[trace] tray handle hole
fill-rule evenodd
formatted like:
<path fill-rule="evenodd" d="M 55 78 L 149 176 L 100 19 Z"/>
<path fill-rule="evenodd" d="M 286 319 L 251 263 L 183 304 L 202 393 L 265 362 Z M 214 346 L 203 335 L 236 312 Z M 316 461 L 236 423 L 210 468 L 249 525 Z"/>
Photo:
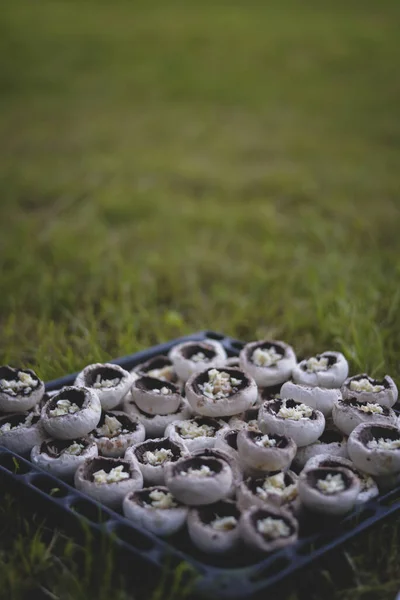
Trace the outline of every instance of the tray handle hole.
<path fill-rule="evenodd" d="M 207 338 L 220 341 L 224 339 L 225 336 L 221 334 L 211 331 L 207 331 L 206 330 L 205 335 Z"/>
<path fill-rule="evenodd" d="M 117 536 L 118 539 L 136 548 L 144 551 L 148 551 L 152 549 L 154 545 L 153 541 L 138 531 L 125 525 L 117 525 L 113 531 L 113 534 Z"/>
<path fill-rule="evenodd" d="M 23 475 L 29 473 L 31 469 L 30 465 L 21 460 L 15 456 L 12 455 L 5 452 L 0 452 L 0 466 L 4 468 L 10 472 L 16 475 Z"/>
<path fill-rule="evenodd" d="M 34 486 L 50 496 L 54 498 L 63 498 L 68 495 L 68 490 L 57 482 L 43 475 L 38 475 L 30 478 L 30 483 Z"/>
<path fill-rule="evenodd" d="M 230 345 L 233 349 L 237 351 L 241 351 L 243 348 L 245 344 L 242 342 L 237 340 L 230 342 Z"/>
<path fill-rule="evenodd" d="M 94 503 L 84 500 L 79 499 L 71 502 L 70 509 L 86 519 L 93 523 L 100 524 L 107 522 L 111 517 L 99 506 Z"/>

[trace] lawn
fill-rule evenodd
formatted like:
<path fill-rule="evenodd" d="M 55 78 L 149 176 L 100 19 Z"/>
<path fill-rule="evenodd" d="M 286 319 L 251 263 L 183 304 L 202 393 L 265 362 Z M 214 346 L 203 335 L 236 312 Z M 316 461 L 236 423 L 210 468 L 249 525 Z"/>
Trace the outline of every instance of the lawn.
<path fill-rule="evenodd" d="M 353 372 L 367 371 L 373 375 L 392 374 L 400 384 L 400 245 L 399 226 L 400 154 L 399 1 L 391 0 L 283 1 L 183 1 L 17 0 L 4 4 L 0 16 L 0 362 L 32 367 L 46 380 L 195 330 L 212 328 L 245 340 L 270 337 L 289 341 L 300 354 L 336 348 L 348 356 Z M 126 597 L 123 584 L 110 579 L 110 553 L 104 560 L 109 570 L 87 564 L 87 577 L 77 584 L 71 543 L 61 535 L 48 546 L 48 532 L 25 520 L 23 510 L 9 500 L 2 502 L 0 526 L 0 597 L 18 600 L 37 592 L 58 599 L 87 598 Z M 400 584 L 400 531 L 392 522 L 344 548 L 355 570 L 349 581 L 328 568 L 317 576 L 310 569 L 281 599 L 392 599 Z M 101 571 L 101 586 L 97 588 L 90 573 Z M 159 586 L 153 598 L 166 600 Z M 148 597 L 140 588 L 134 598 Z"/>

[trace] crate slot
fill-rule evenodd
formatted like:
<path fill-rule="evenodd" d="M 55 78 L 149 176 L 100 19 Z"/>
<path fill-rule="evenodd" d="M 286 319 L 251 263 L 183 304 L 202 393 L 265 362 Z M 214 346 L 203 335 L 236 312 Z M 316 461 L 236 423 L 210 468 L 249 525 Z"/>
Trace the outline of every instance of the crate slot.
<path fill-rule="evenodd" d="M 91 522 L 97 524 L 101 524 L 106 522 L 110 519 L 110 515 L 101 508 L 101 506 L 86 500 L 82 499 L 74 499 L 69 505 L 70 509 Z"/>
<path fill-rule="evenodd" d="M 220 341 L 224 339 L 225 337 L 224 335 L 211 331 L 206 331 L 204 334 L 206 338 L 207 338 Z"/>
<path fill-rule="evenodd" d="M 138 531 L 126 525 L 118 524 L 113 530 L 113 534 L 120 540 L 136 548 L 144 551 L 148 551 L 152 549 L 154 545 L 153 541 Z"/>
<path fill-rule="evenodd" d="M 29 480 L 31 485 L 39 489 L 50 496 L 54 498 L 63 498 L 67 496 L 68 490 L 64 486 L 50 478 L 45 475 L 33 475 Z"/>
<path fill-rule="evenodd" d="M 0 466 L 12 473 L 16 475 L 24 475 L 28 473 L 32 470 L 31 466 L 24 461 L 22 461 L 18 458 L 12 455 L 5 452 L 0 452 Z"/>
<path fill-rule="evenodd" d="M 381 504 L 384 506 L 391 506 L 396 503 L 400 503 L 400 489 L 397 490 L 391 493 L 386 497 L 381 500 Z"/>

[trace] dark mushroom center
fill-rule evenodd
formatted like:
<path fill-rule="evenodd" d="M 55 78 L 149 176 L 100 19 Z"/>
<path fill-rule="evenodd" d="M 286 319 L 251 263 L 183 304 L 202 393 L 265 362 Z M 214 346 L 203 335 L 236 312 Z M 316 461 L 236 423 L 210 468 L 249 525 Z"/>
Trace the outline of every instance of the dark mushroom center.
<path fill-rule="evenodd" d="M 327 359 L 327 367 L 328 369 L 332 367 L 333 365 L 337 363 L 337 358 L 335 355 L 328 353 L 323 353 L 321 354 L 317 354 L 313 357 L 309 357 L 312 358 L 316 357 L 315 358 L 319 361 L 322 359 Z M 301 364 L 301 368 L 303 371 L 307 371 L 307 361 L 310 359 L 305 359 L 305 361 Z"/>
<path fill-rule="evenodd" d="M 130 404 L 135 407 L 135 409 L 147 419 L 153 419 L 157 417 L 160 419 L 163 418 L 169 418 L 173 415 L 175 415 L 181 412 L 182 410 L 182 402 L 179 406 L 175 411 L 166 415 L 161 415 L 151 414 L 144 411 L 140 408 L 137 405 L 134 400 L 130 400 L 129 403 Z"/>
<path fill-rule="evenodd" d="M 111 470 L 122 465 L 123 471 L 129 474 L 131 470 L 129 462 L 122 459 L 116 459 L 101 457 L 96 457 L 89 462 L 85 467 L 83 475 L 84 479 L 91 481 L 94 481 L 93 474 L 103 469 L 107 474 L 111 472 Z"/>
<path fill-rule="evenodd" d="M 228 373 L 231 378 L 237 379 L 240 383 L 233 386 L 237 391 L 236 393 L 244 389 L 249 386 L 249 380 L 243 371 L 234 368 L 226 367 L 222 367 L 217 370 L 220 372 Z M 198 375 L 193 382 L 193 388 L 195 392 L 199 394 L 203 394 L 203 390 L 199 387 L 210 381 L 209 380 L 209 371 L 212 369 L 207 369 Z"/>
<path fill-rule="evenodd" d="M 362 412 L 369 415 L 374 415 L 378 414 L 386 416 L 390 415 L 389 408 L 385 406 L 380 406 L 382 412 L 377 413 L 372 410 L 365 410 L 368 408 L 366 403 L 358 401 L 356 398 L 350 398 L 346 400 L 342 400 L 339 402 L 342 407 L 352 406 L 350 407 L 357 409 Z M 370 403 L 373 404 L 373 402 Z"/>
<path fill-rule="evenodd" d="M 334 430 L 333 430 L 328 429 L 323 432 L 318 441 L 324 444 L 339 443 L 343 442 L 343 434 Z"/>
<path fill-rule="evenodd" d="M 221 472 L 223 468 L 224 461 L 212 457 L 198 456 L 194 456 L 196 457 L 189 458 L 179 464 L 174 466 L 174 475 L 178 474 L 182 472 L 187 472 L 191 469 L 198 470 L 204 466 L 209 467 L 213 476 Z"/>
<path fill-rule="evenodd" d="M 268 411 L 276 416 L 279 412 L 282 407 L 286 406 L 286 408 L 298 408 L 300 405 L 300 403 L 296 402 L 292 399 L 286 399 L 284 400 L 278 399 L 267 403 L 267 407 Z M 313 420 L 317 419 L 317 414 L 312 408 L 312 413 L 310 417 L 307 417 L 308 419 Z"/>
<path fill-rule="evenodd" d="M 233 449 L 237 451 L 237 442 L 238 430 L 231 430 L 224 436 L 225 438 L 226 443 Z"/>
<path fill-rule="evenodd" d="M 261 478 L 250 478 L 245 481 L 246 486 L 253 495 L 257 495 L 257 488 L 263 488 L 266 480 L 270 477 L 272 477 L 282 472 L 276 471 L 268 473 L 265 477 Z M 285 472 L 284 475 L 284 482 L 285 488 L 296 483 L 296 479 L 294 477 L 291 473 Z"/>
<path fill-rule="evenodd" d="M 40 447 L 40 453 L 46 454 L 51 457 L 56 458 L 60 456 L 64 451 L 72 445 L 76 443 L 80 444 L 84 446 L 82 453 L 89 445 L 87 440 L 80 439 L 78 440 L 48 440 L 43 442 Z"/>
<path fill-rule="evenodd" d="M 173 393 L 178 393 L 178 389 L 173 383 L 161 380 L 161 379 L 146 376 L 142 376 L 134 382 L 134 386 L 138 389 L 146 392 L 150 392 L 154 390 L 160 390 L 163 388 L 167 388 Z"/>
<path fill-rule="evenodd" d="M 11 425 L 11 429 L 15 428 L 24 424 L 27 419 L 31 413 L 21 413 L 12 415 L 0 419 L 0 427 L 8 423 Z M 40 415 L 34 415 L 30 421 L 31 422 L 25 426 L 30 427 L 36 425 L 40 419 Z"/>
<path fill-rule="evenodd" d="M 399 429 L 389 426 L 384 426 L 372 425 L 369 427 L 367 427 L 361 430 L 359 434 L 359 439 L 363 445 L 367 446 L 368 442 L 381 439 L 387 440 L 396 441 L 400 440 Z"/>
<path fill-rule="evenodd" d="M 100 366 L 92 369 L 88 369 L 84 377 L 86 387 L 92 387 L 97 381 L 99 376 L 101 380 L 111 380 L 118 379 L 118 385 L 123 377 L 119 369 L 110 367 L 106 367 Z"/>
<path fill-rule="evenodd" d="M 29 374 L 34 380 L 34 384 L 31 386 L 22 387 L 16 391 L 5 386 L 0 385 L 0 389 L 1 393 L 6 394 L 12 396 L 27 396 L 31 394 L 39 385 L 40 381 L 36 374 L 32 370 L 28 369 L 15 369 L 9 366 L 0 366 L 0 380 L 4 380 L 7 382 L 20 381 L 18 375 L 20 373 Z"/>
<path fill-rule="evenodd" d="M 111 412 L 102 412 L 100 420 L 96 427 L 93 431 L 93 435 L 98 438 L 103 437 L 105 435 L 100 433 L 96 431 L 105 425 L 106 417 L 114 418 L 118 420 L 121 425 L 121 429 L 111 434 L 111 436 L 107 434 L 106 438 L 107 437 L 115 437 L 121 434 L 121 430 L 125 430 L 130 433 L 135 432 L 138 426 L 136 422 L 131 420 L 127 415 L 123 414 L 115 414 Z"/>
<path fill-rule="evenodd" d="M 215 358 L 216 354 L 215 350 L 211 347 L 205 344 L 187 344 L 181 349 L 181 353 L 184 358 L 188 360 L 192 360 L 196 355 L 200 354 L 204 355 L 206 361 L 212 360 Z"/>
<path fill-rule="evenodd" d="M 66 387 L 57 394 L 53 396 L 47 405 L 47 413 L 57 408 L 57 403 L 61 400 L 68 400 L 71 404 L 75 404 L 81 409 L 83 408 L 86 400 L 86 393 L 84 389 L 74 388 L 70 387 Z"/>
<path fill-rule="evenodd" d="M 333 468 L 327 467 L 324 468 L 320 467 L 311 470 L 306 473 L 306 480 L 309 485 L 314 488 L 318 489 L 317 483 L 322 480 L 326 480 L 330 476 L 335 476 L 340 475 L 344 483 L 345 489 L 350 488 L 353 482 L 353 480 L 349 473 L 340 464 L 340 467 Z"/>
<path fill-rule="evenodd" d="M 276 441 L 276 444 L 272 448 L 282 448 L 282 449 L 287 447 L 289 443 L 288 438 L 281 436 L 277 434 L 267 434 L 269 438 Z M 266 435 L 261 432 L 257 431 L 247 431 L 246 433 L 247 437 L 255 443 L 259 441 Z"/>
<path fill-rule="evenodd" d="M 238 521 L 240 517 L 240 512 L 235 503 L 231 501 L 226 501 L 222 500 L 213 504 L 204 506 L 197 508 L 197 513 L 200 520 L 204 525 L 209 525 L 218 518 L 233 517 Z"/>
<path fill-rule="evenodd" d="M 139 462 L 144 463 L 144 454 L 149 451 L 153 452 L 161 450 L 170 450 L 172 454 L 172 457 L 168 458 L 168 462 L 174 462 L 181 458 L 182 455 L 180 447 L 174 442 L 168 438 L 163 438 L 159 440 L 148 440 L 140 444 L 135 448 L 134 453 Z"/>

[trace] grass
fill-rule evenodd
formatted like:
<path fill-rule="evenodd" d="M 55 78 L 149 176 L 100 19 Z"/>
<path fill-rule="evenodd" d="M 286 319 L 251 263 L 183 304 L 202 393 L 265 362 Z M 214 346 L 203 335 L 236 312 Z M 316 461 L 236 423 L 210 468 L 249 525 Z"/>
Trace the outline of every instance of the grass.
<path fill-rule="evenodd" d="M 44 380 L 202 328 L 216 329 L 246 340 L 270 335 L 290 341 L 300 355 L 332 347 L 345 352 L 354 370 L 399 377 L 400 325 L 399 207 L 400 85 L 398 76 L 400 3 L 394 1 L 281 2 L 163 1 L 43 0 L 39 3 L 17 0 L 2 7 L 0 18 L 0 290 L 1 362 L 34 367 Z M 345 548 L 354 563 L 355 580 L 347 584 L 325 570 L 322 576 L 304 573 L 295 591 L 287 590 L 288 598 L 392 599 L 399 585 L 399 529 L 391 524 Z M 60 561 L 69 566 L 68 540 L 51 545 L 13 523 L 17 536 L 1 536 L 0 546 L 7 557 L 7 572 L 0 571 L 1 582 L 21 578 L 20 549 L 35 544 L 39 570 L 20 581 L 7 598 L 24 598 L 43 577 L 58 598 L 76 597 L 54 567 Z M 87 597 L 99 597 L 94 587 L 81 587 Z"/>

